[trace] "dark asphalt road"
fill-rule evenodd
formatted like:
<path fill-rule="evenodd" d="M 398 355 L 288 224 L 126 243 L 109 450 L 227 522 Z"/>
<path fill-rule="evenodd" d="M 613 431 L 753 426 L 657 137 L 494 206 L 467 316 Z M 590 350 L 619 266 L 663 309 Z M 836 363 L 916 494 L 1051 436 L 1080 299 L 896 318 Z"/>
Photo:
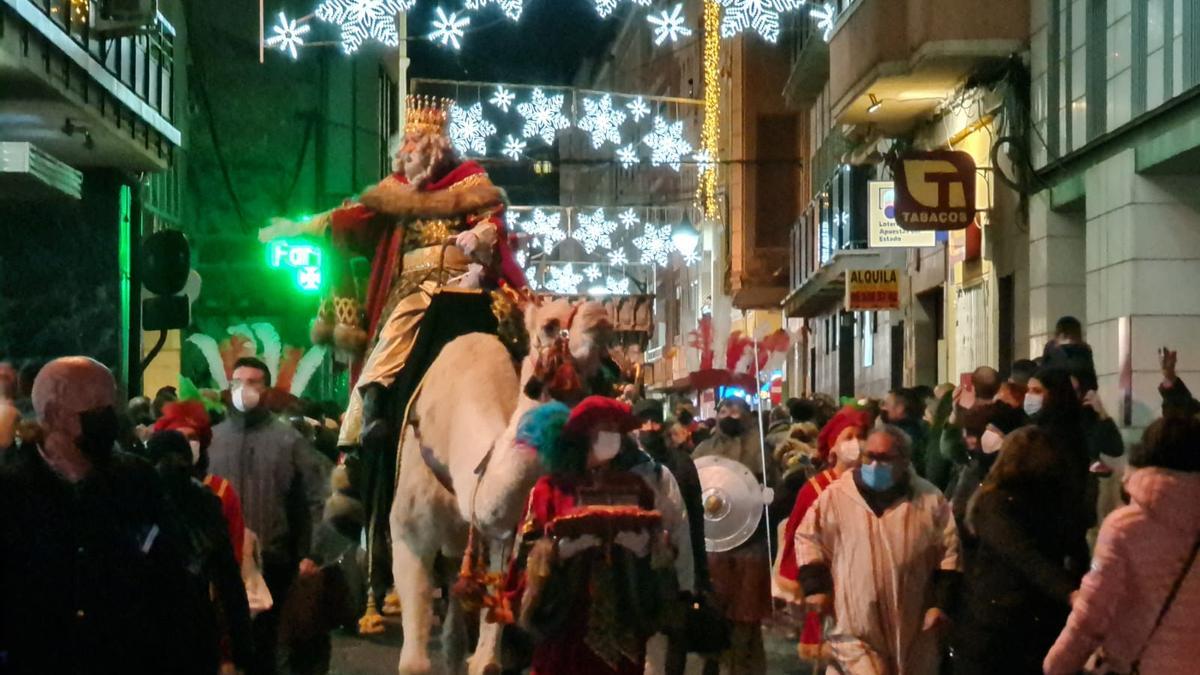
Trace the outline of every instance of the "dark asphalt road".
<path fill-rule="evenodd" d="M 387 618 L 388 631 L 383 635 L 366 638 L 352 635 L 335 634 L 333 640 L 333 657 L 330 675 L 396 675 L 401 639 L 401 632 L 398 619 Z M 812 665 L 805 666 L 798 660 L 795 650 L 795 642 L 787 638 L 781 629 L 769 629 L 767 636 L 768 672 L 772 675 L 812 675 Z M 436 675 L 441 675 L 441 671 L 435 669 Z"/>

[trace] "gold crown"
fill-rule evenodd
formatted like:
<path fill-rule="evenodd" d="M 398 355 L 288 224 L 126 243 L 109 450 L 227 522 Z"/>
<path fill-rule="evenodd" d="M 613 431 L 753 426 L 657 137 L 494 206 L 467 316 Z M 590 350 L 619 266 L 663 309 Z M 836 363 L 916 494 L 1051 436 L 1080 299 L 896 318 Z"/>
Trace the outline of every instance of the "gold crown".
<path fill-rule="evenodd" d="M 405 132 L 433 133 L 444 134 L 449 120 L 451 108 L 454 104 L 454 99 L 425 96 L 408 96 L 405 126 Z"/>

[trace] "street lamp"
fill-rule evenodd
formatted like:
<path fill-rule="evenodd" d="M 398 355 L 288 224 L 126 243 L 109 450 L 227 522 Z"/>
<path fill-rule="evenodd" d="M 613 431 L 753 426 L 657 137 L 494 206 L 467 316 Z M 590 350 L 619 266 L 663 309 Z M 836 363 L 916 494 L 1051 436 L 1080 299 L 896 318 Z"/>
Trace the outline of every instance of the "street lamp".
<path fill-rule="evenodd" d="M 681 222 L 676 225 L 672 234 L 672 241 L 675 247 L 682 256 L 689 262 L 693 260 L 699 243 L 699 231 L 693 226 L 688 209 L 685 209 Z"/>

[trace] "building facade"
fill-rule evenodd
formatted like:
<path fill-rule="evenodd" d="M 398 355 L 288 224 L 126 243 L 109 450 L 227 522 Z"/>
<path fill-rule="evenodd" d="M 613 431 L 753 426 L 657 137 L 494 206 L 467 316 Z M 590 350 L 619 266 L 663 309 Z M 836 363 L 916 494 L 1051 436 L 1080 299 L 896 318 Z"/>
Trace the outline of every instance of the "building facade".
<path fill-rule="evenodd" d="M 899 386 L 953 382 L 979 365 L 990 365 L 1002 370 L 1028 351 L 1028 311 L 1022 307 L 1028 286 L 1026 221 L 1021 187 L 1009 178 L 1009 143 L 1020 147 L 1020 138 L 1010 138 L 1029 116 L 1022 55 L 1027 52 L 1028 4 L 1010 2 L 1002 14 L 989 10 L 987 3 L 859 0 L 844 6 L 826 42 L 811 30 L 795 52 L 786 97 L 793 107 L 807 108 L 810 133 L 808 205 L 791 233 L 791 290 L 783 304 L 787 315 L 804 323 L 787 363 L 790 394 L 823 393 L 838 396 L 879 396 Z M 892 217 L 897 163 L 911 152 L 955 149 L 969 154 L 975 166 L 975 219 L 966 230 L 936 233 L 923 242 L 881 242 L 878 233 Z M 846 273 L 857 270 L 898 270 L 900 282 L 898 307 L 877 311 L 845 311 Z"/>
<path fill-rule="evenodd" d="M 1200 334 L 1200 302 L 1189 290 L 1200 271 L 1200 161 L 1200 6 L 1188 0 L 1101 1 L 1034 0 L 1030 17 L 1033 133 L 1030 142 L 1036 192 L 1029 200 L 1030 320 L 1029 351 L 1039 355 L 1059 316 L 1074 315 L 1085 323 L 1087 340 L 1093 348 L 1101 398 L 1130 439 L 1159 414 L 1158 384 L 1161 380 L 1157 350 L 1165 345 L 1179 351 L 1181 377 L 1194 379 L 1200 368 L 1196 335 Z"/>

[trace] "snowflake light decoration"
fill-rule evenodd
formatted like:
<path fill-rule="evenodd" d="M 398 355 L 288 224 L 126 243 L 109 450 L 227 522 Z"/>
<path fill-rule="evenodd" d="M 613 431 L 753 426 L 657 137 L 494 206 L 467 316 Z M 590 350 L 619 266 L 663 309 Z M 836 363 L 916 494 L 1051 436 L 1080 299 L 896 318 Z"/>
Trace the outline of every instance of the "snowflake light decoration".
<path fill-rule="evenodd" d="M 638 96 L 627 104 L 625 104 L 635 122 L 639 121 L 644 117 L 650 115 L 650 109 L 642 96 Z"/>
<path fill-rule="evenodd" d="M 640 159 L 635 146 L 631 144 L 623 147 L 616 151 L 617 158 L 623 168 L 628 169 L 640 163 Z"/>
<path fill-rule="evenodd" d="M 492 4 L 498 5 L 507 17 L 514 22 L 519 20 L 523 10 L 524 0 L 466 0 L 465 4 L 465 8 L 469 10 L 479 10 L 487 5 Z"/>
<path fill-rule="evenodd" d="M 460 17 L 454 12 L 447 14 L 439 5 L 436 9 L 437 16 L 433 22 L 434 29 L 429 35 L 430 40 L 439 42 L 443 46 L 450 46 L 457 51 L 461 49 L 460 39 L 465 35 L 464 28 L 470 24 L 470 17 Z"/>
<path fill-rule="evenodd" d="M 573 295 L 577 293 L 579 284 L 584 280 L 583 276 L 574 271 L 572 264 L 569 263 L 564 265 L 548 267 L 551 279 L 544 283 L 544 287 L 553 292 L 566 295 Z"/>
<path fill-rule="evenodd" d="M 719 0 L 724 10 L 721 23 L 721 36 L 727 38 L 750 29 L 754 30 L 764 39 L 773 43 L 777 41 L 781 30 L 781 13 L 800 9 L 805 4 L 805 0 Z"/>
<path fill-rule="evenodd" d="M 683 128 L 682 121 L 668 123 L 662 116 L 657 116 L 654 121 L 653 131 L 644 137 L 643 141 L 652 151 L 651 160 L 652 166 L 660 166 L 666 164 L 676 171 L 680 170 L 682 157 L 691 152 L 692 148 L 689 142 L 682 138 Z"/>
<path fill-rule="evenodd" d="M 511 106 L 515 99 L 515 95 L 513 92 L 502 85 L 498 85 L 492 97 L 489 102 L 500 109 L 505 113 L 509 112 Z"/>
<path fill-rule="evenodd" d="M 613 109 L 611 96 L 606 94 L 597 100 L 587 98 L 583 100 L 585 115 L 577 124 L 579 129 L 591 134 L 592 145 L 596 149 L 600 149 L 607 141 L 619 146 L 621 141 L 619 129 L 626 119 L 626 113 L 618 109 Z"/>
<path fill-rule="evenodd" d="M 606 18 L 614 11 L 621 0 L 594 0 L 595 7 L 601 18 Z M 651 5 L 652 0 L 629 0 L 640 6 L 647 7 Z"/>
<path fill-rule="evenodd" d="M 633 208 L 629 208 L 618 215 L 618 219 L 626 230 L 635 229 L 639 223 L 639 217 L 637 213 Z"/>
<path fill-rule="evenodd" d="M 539 135 L 546 144 L 552 144 L 558 130 L 569 128 L 570 120 L 562 111 L 565 98 L 563 94 L 556 94 L 548 97 L 541 88 L 535 88 L 530 101 L 517 104 L 517 111 L 525 120 L 522 134 L 526 139 Z"/>
<path fill-rule="evenodd" d="M 682 13 L 682 3 L 677 3 L 669 13 L 665 10 L 661 11 L 659 15 L 648 15 L 647 20 L 654 28 L 655 45 L 660 46 L 668 40 L 672 43 L 676 43 L 680 37 L 692 36 L 693 31 L 684 24 L 685 18 Z"/>
<path fill-rule="evenodd" d="M 715 162 L 710 151 L 706 150 L 701 150 L 701 151 L 693 155 L 693 160 L 695 161 L 697 168 L 700 173 L 704 173 L 715 168 Z"/>
<path fill-rule="evenodd" d="M 512 135 L 508 135 L 501 153 L 516 161 L 520 160 L 527 146 L 526 142 L 516 138 Z"/>
<path fill-rule="evenodd" d="M 622 266 L 627 265 L 629 261 L 624 249 L 618 249 L 608 253 L 609 264 L 613 266 Z"/>
<path fill-rule="evenodd" d="M 556 245 L 566 239 L 566 234 L 561 227 L 562 213 L 558 211 L 548 212 L 542 209 L 535 209 L 531 216 L 531 220 L 524 223 L 523 227 L 524 231 L 535 237 L 540 237 L 540 243 L 542 248 L 546 253 L 550 253 Z"/>
<path fill-rule="evenodd" d="M 456 105 L 452 107 L 449 134 L 452 144 L 460 153 L 482 155 L 487 153 L 487 140 L 496 133 L 496 127 L 483 118 L 482 104 L 478 101 L 468 108 L 463 108 Z"/>
<path fill-rule="evenodd" d="M 526 266 L 528 259 L 528 255 L 526 251 L 522 250 L 517 252 L 513 255 L 518 265 L 524 269 Z"/>
<path fill-rule="evenodd" d="M 810 16 L 817 21 L 817 28 L 822 31 L 822 37 L 825 42 L 829 42 L 836 20 L 836 12 L 832 4 L 828 2 L 810 9 Z"/>
<path fill-rule="evenodd" d="M 606 289 L 609 294 L 616 295 L 629 295 L 630 281 L 628 277 L 623 277 L 619 280 L 612 277 L 606 277 Z"/>
<path fill-rule="evenodd" d="M 344 53 L 351 54 L 358 50 L 364 42 L 372 39 L 391 47 L 399 46 L 399 38 L 396 23 L 397 14 L 411 10 L 416 0 L 325 0 L 316 9 L 314 14 L 321 21 L 338 25 L 341 30 L 341 44 Z"/>
<path fill-rule="evenodd" d="M 278 15 L 278 22 L 272 29 L 274 34 L 266 39 L 265 43 L 267 47 L 275 48 L 288 55 L 295 61 L 298 57 L 297 49 L 304 46 L 304 35 L 311 31 L 311 26 L 307 24 L 300 24 L 295 20 L 289 20 L 281 10 Z"/>
<path fill-rule="evenodd" d="M 589 281 L 594 281 L 600 278 L 602 274 L 597 264 L 594 263 L 583 269 L 583 272 Z"/>
<path fill-rule="evenodd" d="M 644 223 L 643 236 L 635 238 L 633 242 L 635 248 L 641 250 L 641 263 L 646 264 L 656 263 L 661 266 L 667 266 L 670 254 L 674 247 L 672 240 L 670 225 L 656 226 L 651 223 Z"/>
<path fill-rule="evenodd" d="M 598 209 L 589 214 L 582 214 L 578 216 L 579 226 L 572 234 L 574 239 L 580 243 L 588 254 L 594 253 L 597 248 L 609 250 L 613 247 L 611 236 L 617 229 L 617 223 L 606 219 L 604 209 Z"/>

